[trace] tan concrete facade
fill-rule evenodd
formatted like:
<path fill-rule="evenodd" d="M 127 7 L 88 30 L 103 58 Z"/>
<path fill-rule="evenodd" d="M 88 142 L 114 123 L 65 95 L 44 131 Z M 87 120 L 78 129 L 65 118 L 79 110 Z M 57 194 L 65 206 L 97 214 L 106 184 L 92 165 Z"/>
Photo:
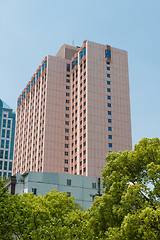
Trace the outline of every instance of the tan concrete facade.
<path fill-rule="evenodd" d="M 108 152 L 130 150 L 132 145 L 131 134 L 130 100 L 129 93 L 128 60 L 127 51 L 112 48 L 107 45 L 103 45 L 87 41 L 86 40 L 81 48 L 76 48 L 72 46 L 63 45 L 56 56 L 47 56 L 18 99 L 17 118 L 13 174 L 20 173 L 27 170 L 32 171 L 36 171 L 66 173 L 96 177 L 101 176 L 101 171 L 106 163 L 105 158 Z M 31 86 L 32 82 L 35 77 L 35 84 Z M 31 89 L 27 92 L 29 84 Z M 66 67 L 70 67 L 70 70 Z"/>

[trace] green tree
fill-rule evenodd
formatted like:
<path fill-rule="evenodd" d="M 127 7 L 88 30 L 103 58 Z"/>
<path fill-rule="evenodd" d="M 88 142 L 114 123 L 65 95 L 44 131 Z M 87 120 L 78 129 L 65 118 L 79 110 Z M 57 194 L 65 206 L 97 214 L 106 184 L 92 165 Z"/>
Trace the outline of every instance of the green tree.
<path fill-rule="evenodd" d="M 134 150 L 116 153 L 109 153 L 106 158 L 107 163 L 102 172 L 103 180 L 104 193 L 102 197 L 96 198 L 95 202 L 88 212 L 89 228 L 92 230 L 95 237 L 111 239 L 146 239 L 150 236 L 148 239 L 160 239 L 159 232 L 159 225 L 160 213 L 159 209 L 160 205 L 160 140 L 157 138 L 149 139 L 145 138 L 135 145 Z M 150 229 L 148 226 L 150 221 Z M 155 231 L 152 231 L 153 227 Z"/>

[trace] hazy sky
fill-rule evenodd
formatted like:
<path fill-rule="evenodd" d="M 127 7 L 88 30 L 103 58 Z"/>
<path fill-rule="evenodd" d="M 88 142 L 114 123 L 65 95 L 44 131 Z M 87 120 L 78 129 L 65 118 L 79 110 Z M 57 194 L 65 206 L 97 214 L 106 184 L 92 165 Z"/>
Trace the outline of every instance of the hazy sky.
<path fill-rule="evenodd" d="M 55 55 L 59 49 L 64 43 L 72 45 L 73 39 L 75 46 L 81 46 L 85 39 L 95 42 L 105 44 L 128 51 L 129 61 L 130 92 L 131 102 L 132 131 L 133 145 L 139 141 L 142 137 L 160 137 L 160 0 L 99 0 L 80 0 L 82 1 L 71 0 L 0 0 L 0 98 L 16 110 L 17 99 L 23 89 L 47 54 Z"/>

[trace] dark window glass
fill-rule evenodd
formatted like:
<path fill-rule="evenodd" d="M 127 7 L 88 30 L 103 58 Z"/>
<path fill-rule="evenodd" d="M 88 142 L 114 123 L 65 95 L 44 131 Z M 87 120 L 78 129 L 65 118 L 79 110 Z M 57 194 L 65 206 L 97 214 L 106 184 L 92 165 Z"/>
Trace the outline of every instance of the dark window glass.
<path fill-rule="evenodd" d="M 112 131 L 112 127 L 108 127 L 108 131 Z"/>
<path fill-rule="evenodd" d="M 67 64 L 66 71 L 69 72 L 70 72 L 70 64 Z"/>
<path fill-rule="evenodd" d="M 12 171 L 12 162 L 9 162 L 9 170 Z"/>
<path fill-rule="evenodd" d="M 112 147 L 112 143 L 109 143 L 108 145 L 111 149 Z"/>
<path fill-rule="evenodd" d="M 4 170 L 7 170 L 7 161 L 5 161 L 4 164 Z"/>
<path fill-rule="evenodd" d="M 3 119 L 3 127 L 6 127 L 6 119 Z"/>
<path fill-rule="evenodd" d="M 8 120 L 7 128 L 10 128 L 11 126 L 11 120 Z"/>
<path fill-rule="evenodd" d="M 5 137 L 5 129 L 2 129 L 2 137 Z"/>

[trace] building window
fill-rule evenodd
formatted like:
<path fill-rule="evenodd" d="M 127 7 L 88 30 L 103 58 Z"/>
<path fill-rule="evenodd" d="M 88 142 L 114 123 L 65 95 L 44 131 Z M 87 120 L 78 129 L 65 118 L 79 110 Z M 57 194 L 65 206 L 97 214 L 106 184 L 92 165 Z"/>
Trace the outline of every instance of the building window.
<path fill-rule="evenodd" d="M 70 197 L 71 197 L 71 192 L 67 192 L 67 196 Z"/>
<path fill-rule="evenodd" d="M 96 188 L 96 183 L 92 183 L 92 188 L 96 189 L 94 188 Z"/>
<path fill-rule="evenodd" d="M 11 126 L 11 120 L 8 120 L 7 127 L 8 128 L 12 127 Z"/>
<path fill-rule="evenodd" d="M 111 51 L 107 49 L 106 51 L 105 49 L 105 58 L 111 58 Z M 107 63 L 108 63 L 108 62 L 107 61 Z"/>
<path fill-rule="evenodd" d="M 111 89 L 109 88 L 107 88 L 107 92 L 111 92 Z"/>
<path fill-rule="evenodd" d="M 8 179 L 11 175 L 11 173 L 8 173 Z"/>
<path fill-rule="evenodd" d="M 110 78 L 110 74 L 107 74 L 107 77 Z"/>
<path fill-rule="evenodd" d="M 108 135 L 108 139 L 112 139 L 112 135 Z"/>
<path fill-rule="evenodd" d="M 0 150 L 0 158 L 3 159 L 3 150 Z"/>
<path fill-rule="evenodd" d="M 3 127 L 6 127 L 6 119 L 3 119 Z"/>
<path fill-rule="evenodd" d="M 65 114 L 65 117 L 68 118 L 69 118 L 69 114 Z"/>
<path fill-rule="evenodd" d="M 111 82 L 109 81 L 107 81 L 107 85 L 110 85 Z"/>
<path fill-rule="evenodd" d="M 107 70 L 110 70 L 110 67 L 107 66 Z"/>
<path fill-rule="evenodd" d="M 64 161 L 65 164 L 68 164 L 68 160 L 66 158 Z"/>
<path fill-rule="evenodd" d="M 37 195 L 37 188 L 32 188 L 33 195 Z"/>
<path fill-rule="evenodd" d="M 69 133 L 69 129 L 65 129 L 65 132 L 68 133 Z"/>
<path fill-rule="evenodd" d="M 82 170 L 80 170 L 80 175 L 82 175 Z"/>
<path fill-rule="evenodd" d="M 67 88 L 69 91 L 70 87 L 71 86 L 66 86 L 66 90 Z"/>
<path fill-rule="evenodd" d="M 68 144 L 65 144 L 65 148 L 68 148 Z"/>
<path fill-rule="evenodd" d="M 111 96 L 108 95 L 107 98 L 109 100 L 111 100 Z"/>
<path fill-rule="evenodd" d="M 64 170 L 64 172 L 68 172 L 68 168 L 65 167 Z"/>
<path fill-rule="evenodd" d="M 65 140 L 69 140 L 69 137 L 67 136 L 65 136 Z"/>
<path fill-rule="evenodd" d="M 69 111 L 69 107 L 65 107 L 66 110 Z"/>
<path fill-rule="evenodd" d="M 112 131 L 112 127 L 108 127 L 108 131 Z"/>
<path fill-rule="evenodd" d="M 7 175 L 7 173 L 5 171 L 3 174 L 3 178 L 6 179 Z"/>
<path fill-rule="evenodd" d="M 6 138 L 5 137 L 5 129 L 2 129 L 2 137 Z"/>
<path fill-rule="evenodd" d="M 1 143 L 1 148 L 4 148 L 4 140 L 2 138 Z"/>
<path fill-rule="evenodd" d="M 112 148 L 112 143 L 110 143 L 109 142 L 108 147 Z"/>
<path fill-rule="evenodd" d="M 67 98 L 66 103 L 69 103 L 69 100 Z"/>
<path fill-rule="evenodd" d="M 65 121 L 65 125 L 69 125 L 69 121 Z"/>
<path fill-rule="evenodd" d="M 69 96 L 69 93 L 67 91 L 66 96 Z"/>
<path fill-rule="evenodd" d="M 67 179 L 67 185 L 70 186 L 71 186 L 71 179 Z"/>
<path fill-rule="evenodd" d="M 111 107 L 111 103 L 108 103 L 107 106 L 110 107 Z"/>
<path fill-rule="evenodd" d="M 9 149 L 9 140 L 6 140 L 6 149 Z"/>
<path fill-rule="evenodd" d="M 112 123 L 112 120 L 110 119 L 108 119 L 108 123 Z"/>
<path fill-rule="evenodd" d="M 7 130 L 7 136 L 5 137 L 10 138 L 10 130 Z"/>
<path fill-rule="evenodd" d="M 0 162 L 0 169 L 2 169 L 2 166 L 3 162 L 1 160 Z"/>
<path fill-rule="evenodd" d="M 68 156 L 68 152 L 65 152 L 65 156 Z"/>
<path fill-rule="evenodd" d="M 83 172 L 86 172 L 86 168 L 83 168 Z"/>
<path fill-rule="evenodd" d="M 108 111 L 108 115 L 111 115 L 111 111 Z"/>
<path fill-rule="evenodd" d="M 9 171 L 12 171 L 12 162 L 9 162 Z"/>
<path fill-rule="evenodd" d="M 4 170 L 7 170 L 7 161 L 5 161 L 4 164 Z"/>
<path fill-rule="evenodd" d="M 5 151 L 5 159 L 8 159 L 8 151 Z"/>

